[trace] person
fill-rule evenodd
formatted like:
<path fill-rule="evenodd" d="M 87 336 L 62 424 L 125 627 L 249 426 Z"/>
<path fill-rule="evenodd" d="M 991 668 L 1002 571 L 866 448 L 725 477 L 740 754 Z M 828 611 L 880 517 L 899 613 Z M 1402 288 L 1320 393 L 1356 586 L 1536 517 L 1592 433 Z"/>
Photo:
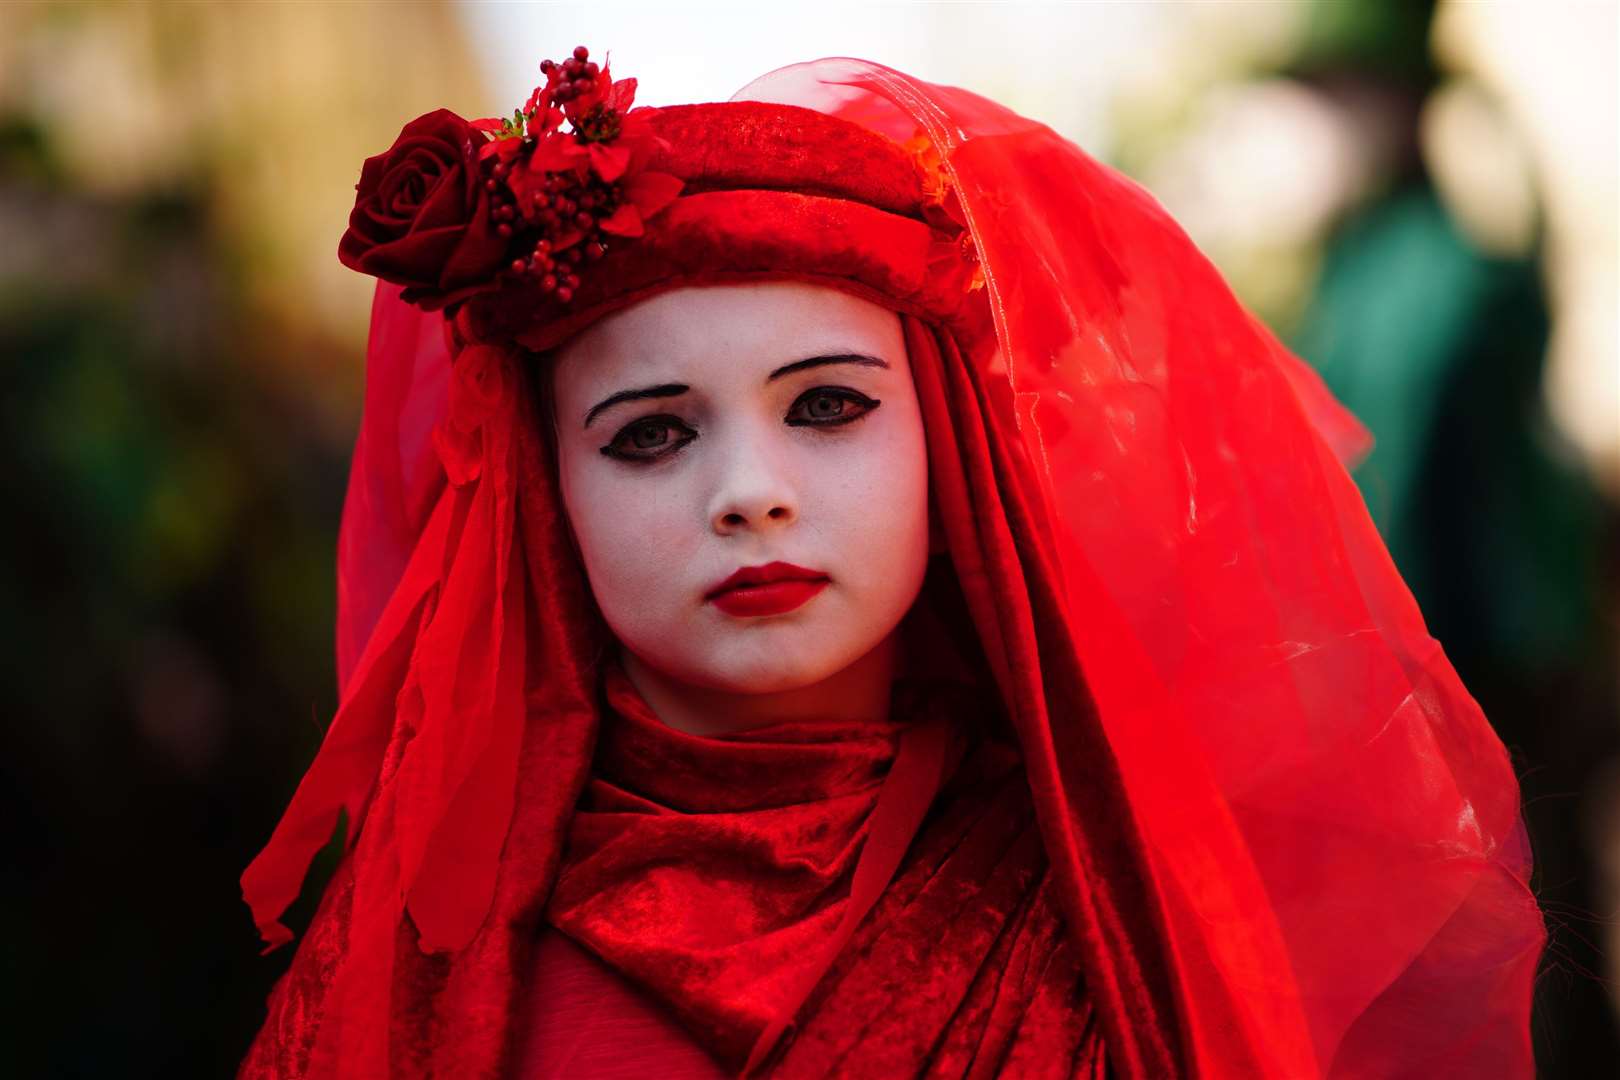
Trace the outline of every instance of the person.
<path fill-rule="evenodd" d="M 339 547 L 339 707 L 321 751 L 242 889 L 271 948 L 314 853 L 344 819 L 345 853 L 243 1066 L 243 1076 L 1530 1076 L 1529 994 L 1544 936 L 1511 766 L 1393 568 L 1346 471 L 1367 440 L 1312 373 L 1255 320 L 1148 194 L 1044 127 L 979 96 L 852 59 L 775 70 L 726 102 L 632 109 L 635 87 L 577 48 L 510 119 L 469 122 L 442 110 L 409 123 L 390 151 L 366 161 L 340 258 L 380 279 L 371 327 L 366 397 Z"/>

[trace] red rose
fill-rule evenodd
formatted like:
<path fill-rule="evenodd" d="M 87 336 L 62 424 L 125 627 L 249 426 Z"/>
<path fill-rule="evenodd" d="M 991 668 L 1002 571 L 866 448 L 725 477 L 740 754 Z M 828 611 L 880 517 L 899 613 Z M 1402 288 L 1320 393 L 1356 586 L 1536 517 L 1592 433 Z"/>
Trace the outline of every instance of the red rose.
<path fill-rule="evenodd" d="M 459 116 L 443 108 L 409 122 L 386 153 L 366 159 L 357 188 L 358 196 L 338 251 L 342 264 L 406 288 L 403 298 L 431 311 L 492 287 L 508 246 L 489 216 L 488 196 L 478 166 L 478 150 L 487 139 Z"/>

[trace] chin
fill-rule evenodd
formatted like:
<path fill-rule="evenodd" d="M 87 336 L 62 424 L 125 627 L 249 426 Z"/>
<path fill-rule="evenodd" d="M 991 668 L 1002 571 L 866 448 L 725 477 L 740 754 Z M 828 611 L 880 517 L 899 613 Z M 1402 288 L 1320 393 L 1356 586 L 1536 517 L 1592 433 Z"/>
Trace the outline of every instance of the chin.
<path fill-rule="evenodd" d="M 701 663 L 701 681 L 713 688 L 742 694 L 767 694 L 798 690 L 816 684 L 836 673 L 844 665 L 819 657 L 787 657 L 778 652 L 773 655 L 741 657 L 724 657 Z"/>
<path fill-rule="evenodd" d="M 803 638 L 803 629 L 796 629 L 785 635 L 759 635 L 747 641 L 716 641 L 712 650 L 690 651 L 681 656 L 661 657 L 655 653 L 641 653 L 645 660 L 683 682 L 729 693 L 748 694 L 766 694 L 795 691 L 816 684 L 838 673 L 860 656 L 863 651 L 812 648 Z"/>

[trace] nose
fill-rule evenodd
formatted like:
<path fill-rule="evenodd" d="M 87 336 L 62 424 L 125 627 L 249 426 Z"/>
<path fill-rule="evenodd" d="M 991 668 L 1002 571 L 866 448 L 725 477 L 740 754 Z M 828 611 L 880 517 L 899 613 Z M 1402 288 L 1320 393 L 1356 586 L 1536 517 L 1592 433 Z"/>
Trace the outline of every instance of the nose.
<path fill-rule="evenodd" d="M 709 519 L 715 532 L 724 535 L 789 525 L 797 519 L 798 499 L 790 468 L 773 453 L 767 439 L 745 437 L 727 441 L 709 509 Z"/>

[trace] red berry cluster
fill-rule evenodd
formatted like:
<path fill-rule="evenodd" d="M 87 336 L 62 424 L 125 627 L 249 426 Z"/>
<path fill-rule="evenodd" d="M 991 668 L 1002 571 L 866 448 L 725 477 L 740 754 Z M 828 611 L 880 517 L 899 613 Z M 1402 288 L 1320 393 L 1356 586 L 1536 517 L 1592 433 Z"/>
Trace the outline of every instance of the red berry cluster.
<path fill-rule="evenodd" d="M 519 196 L 509 185 L 514 170 L 527 168 L 528 154 L 509 160 L 496 160 L 484 185 L 490 194 L 490 214 L 499 236 L 509 239 L 518 234 L 518 249 L 508 267 L 512 275 L 534 278 L 542 292 L 554 294 L 561 303 L 570 302 L 581 281 L 575 269 L 583 262 L 599 260 L 607 249 L 607 236 L 597 226 L 619 208 L 619 184 L 606 183 L 588 172 L 583 177 L 573 171 L 546 174 L 544 181 L 528 180 Z M 540 69 L 548 78 L 550 105 L 562 105 L 594 89 L 599 69 L 582 44 L 560 65 L 548 59 L 541 62 Z M 585 117 L 576 118 L 572 134 L 548 133 L 552 137 L 572 137 L 580 141 L 611 141 L 619 132 L 618 114 L 600 104 L 591 109 L 589 135 L 582 127 Z M 532 152 L 536 138 L 525 138 L 525 150 Z"/>
<path fill-rule="evenodd" d="M 549 76 L 560 67 L 562 79 L 552 87 L 552 100 L 560 106 L 590 90 L 599 71 L 597 63 L 588 60 L 589 52 L 585 46 L 581 45 L 573 49 L 573 54 L 560 65 L 548 59 L 541 62 L 540 71 Z"/>
<path fill-rule="evenodd" d="M 505 161 L 496 163 L 490 183 L 497 184 L 492 200 L 492 212 L 500 236 L 511 237 L 515 227 L 523 228 L 522 247 L 508 268 L 513 275 L 534 277 L 543 292 L 555 292 L 558 301 L 569 303 L 580 282 L 573 269 L 583 261 L 600 259 L 607 249 L 607 238 L 598 228 L 599 222 L 617 210 L 618 194 L 614 187 L 593 178 L 583 181 L 574 173 L 551 174 L 522 207 L 502 182 L 509 175 L 510 167 Z M 583 234 L 583 238 L 556 251 L 558 240 L 563 234 L 572 232 Z"/>

